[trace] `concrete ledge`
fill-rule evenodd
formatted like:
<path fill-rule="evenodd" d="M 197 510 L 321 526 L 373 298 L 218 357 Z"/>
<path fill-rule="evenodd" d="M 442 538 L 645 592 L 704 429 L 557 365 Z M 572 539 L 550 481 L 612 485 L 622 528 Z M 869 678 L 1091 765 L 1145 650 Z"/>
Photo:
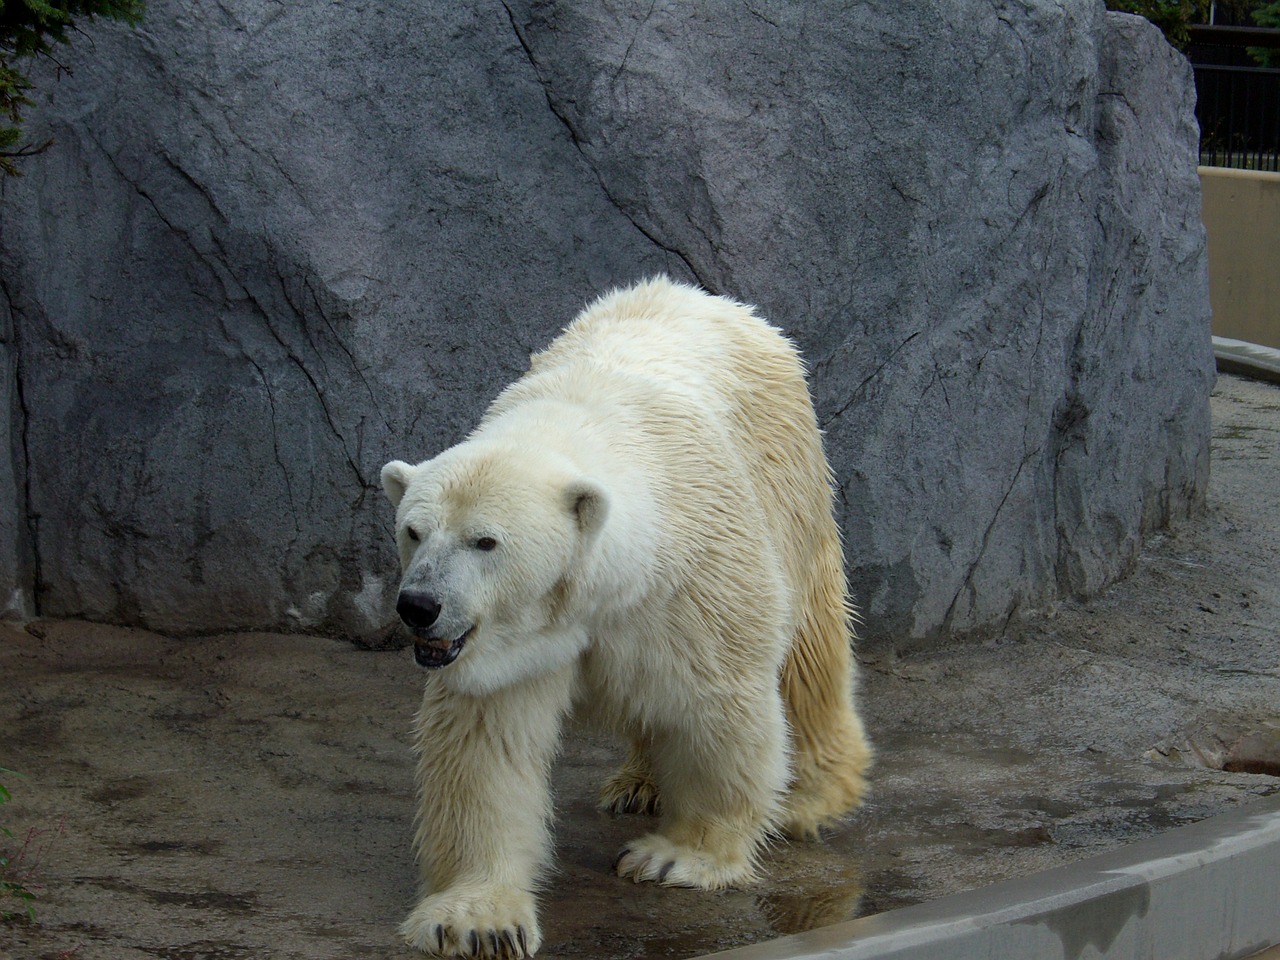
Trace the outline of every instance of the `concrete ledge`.
<path fill-rule="evenodd" d="M 1220 371 L 1237 374 L 1280 383 L 1280 349 L 1214 335 L 1212 339 L 1215 358 Z"/>
<path fill-rule="evenodd" d="M 867 957 L 900 960 L 1086 960 L 1231 960 L 1253 956 L 1280 942 L 1280 795 L 1223 815 L 1075 864 L 934 901 L 756 945 L 708 955 L 720 960 L 862 960 Z"/>

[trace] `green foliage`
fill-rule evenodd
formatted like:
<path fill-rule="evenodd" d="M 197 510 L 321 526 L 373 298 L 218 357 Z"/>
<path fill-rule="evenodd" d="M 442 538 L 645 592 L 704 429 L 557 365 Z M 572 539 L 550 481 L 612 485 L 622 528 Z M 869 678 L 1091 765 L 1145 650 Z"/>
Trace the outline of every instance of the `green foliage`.
<path fill-rule="evenodd" d="M 13 860 L 7 849 L 0 848 L 0 921 L 7 922 L 24 913 L 30 919 L 34 918 L 33 894 L 19 878 L 13 875 Z M 10 802 L 11 794 L 7 787 L 0 781 L 0 806 Z M 13 832 L 0 822 L 0 836 L 7 840 L 13 839 Z M 0 774 L 8 776 L 21 776 L 15 772 L 0 766 Z M 22 909 L 14 909 L 20 905 Z"/>
<path fill-rule="evenodd" d="M 1159 27 L 1173 46 L 1185 51 L 1189 43 L 1189 25 L 1208 23 L 1211 6 L 1216 6 L 1218 23 L 1235 24 L 1248 23 L 1250 17 L 1260 27 L 1280 28 L 1280 0 L 1219 0 L 1213 5 L 1210 0 L 1106 0 L 1108 9 L 1141 15 Z M 1248 53 L 1263 66 L 1280 67 L 1280 48 L 1249 48 Z"/>
<path fill-rule="evenodd" d="M 0 0 L 0 175 L 18 175 L 19 171 L 13 159 L 41 152 L 50 144 L 17 146 L 21 140 L 22 109 L 32 103 L 26 95 L 33 85 L 18 64 L 25 58 L 44 56 L 52 59 L 56 46 L 70 42 L 69 34 L 75 31 L 77 22 L 101 16 L 134 24 L 142 17 L 144 0 Z"/>
<path fill-rule="evenodd" d="M 1108 9 L 1143 16 L 1161 29 L 1170 43 L 1180 50 L 1185 50 L 1189 42 L 1188 25 L 1194 22 L 1203 22 L 1210 6 L 1209 0 L 1107 0 Z"/>
<path fill-rule="evenodd" d="M 1208 11 L 1208 0 L 1107 0 L 1107 10 L 1117 10 L 1121 13 L 1134 13 L 1147 18 L 1164 32 L 1166 40 L 1180 50 L 1185 50 L 1190 42 L 1190 34 L 1187 28 L 1191 23 L 1203 23 Z"/>
<path fill-rule="evenodd" d="M 1280 28 L 1280 0 L 1274 0 L 1259 6 L 1251 11 L 1254 21 L 1259 27 Z M 1261 48 L 1249 47 L 1248 52 L 1253 59 L 1263 66 L 1275 68 L 1280 67 L 1280 48 Z"/>

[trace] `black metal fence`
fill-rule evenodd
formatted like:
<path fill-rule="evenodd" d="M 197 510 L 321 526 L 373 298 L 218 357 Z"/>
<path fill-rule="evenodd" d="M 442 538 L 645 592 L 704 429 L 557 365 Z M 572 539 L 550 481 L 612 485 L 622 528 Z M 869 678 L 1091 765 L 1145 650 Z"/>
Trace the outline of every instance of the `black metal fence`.
<path fill-rule="evenodd" d="M 1206 64 L 1195 64 L 1194 68 L 1197 93 L 1197 117 L 1200 127 L 1200 164 L 1221 166 L 1280 172 L 1280 69 Z"/>
<path fill-rule="evenodd" d="M 1188 52 L 1193 62 L 1197 92 L 1197 117 L 1200 127 L 1200 164 L 1270 171 L 1280 170 L 1280 70 L 1261 66 L 1260 62 L 1275 63 L 1274 56 L 1280 49 L 1280 29 L 1227 23 L 1189 26 L 1190 47 Z M 1265 49 L 1271 54 L 1258 54 Z"/>

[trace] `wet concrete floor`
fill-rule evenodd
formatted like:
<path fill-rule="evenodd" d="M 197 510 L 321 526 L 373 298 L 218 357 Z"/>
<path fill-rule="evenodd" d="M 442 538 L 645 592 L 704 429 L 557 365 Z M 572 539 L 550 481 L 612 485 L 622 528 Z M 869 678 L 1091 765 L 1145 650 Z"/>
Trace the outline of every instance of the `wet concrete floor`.
<path fill-rule="evenodd" d="M 1215 395 L 1214 473 L 1207 513 L 1150 543 L 1132 576 L 1097 599 L 1065 603 L 999 640 L 898 655 L 871 638 L 862 646 L 864 712 L 879 751 L 872 798 L 860 814 L 822 843 L 779 844 L 766 855 L 767 878 L 754 888 L 714 894 L 630 884 L 610 876 L 609 863 L 625 841 L 646 828 L 640 816 L 609 817 L 594 810 L 595 788 L 621 756 L 612 742 L 575 730 L 556 770 L 558 866 L 543 900 L 544 958 L 689 957 L 941 896 L 1085 857 L 1280 790 L 1280 691 L 1280 387 L 1224 376 Z M 24 960 L 194 960 L 412 958 L 393 932 L 413 899 L 411 719 L 420 677 L 404 652 L 370 652 L 316 637 L 244 634 L 184 640 L 81 622 L 0 623 L 0 764 L 25 775 L 2 779 L 14 797 L 0 812 L 35 900 L 36 921 L 0 922 L 0 956 Z"/>

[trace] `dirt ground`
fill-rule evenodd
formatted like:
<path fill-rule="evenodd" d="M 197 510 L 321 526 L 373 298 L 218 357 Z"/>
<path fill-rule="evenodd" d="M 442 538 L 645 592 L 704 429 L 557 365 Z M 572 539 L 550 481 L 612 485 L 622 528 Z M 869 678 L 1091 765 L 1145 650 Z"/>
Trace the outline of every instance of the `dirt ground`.
<path fill-rule="evenodd" d="M 1150 543 L 1132 576 L 1097 599 L 1066 603 L 1012 637 L 898 657 L 864 653 L 863 709 L 879 750 L 872 797 L 862 812 L 826 842 L 775 846 L 767 856 L 767 878 L 755 888 L 713 894 L 624 883 L 608 871 L 616 850 L 645 827 L 636 816 L 612 818 L 594 810 L 594 789 L 620 755 L 611 743 L 575 731 L 556 772 L 558 869 L 543 900 L 544 958 L 688 957 L 916 902 L 1072 861 L 1280 790 L 1280 387 L 1224 376 L 1215 395 L 1214 465 L 1207 514 Z M 81 622 L 0 623 L 0 764 L 24 775 L 3 777 L 14 799 L 0 810 L 17 863 L 10 871 L 36 892 L 35 921 L 0 922 L 0 956 L 28 960 L 232 960 L 414 957 L 394 934 L 414 895 L 410 724 L 420 679 L 406 652 L 369 652 L 315 637 L 245 634 L 181 640 Z"/>

